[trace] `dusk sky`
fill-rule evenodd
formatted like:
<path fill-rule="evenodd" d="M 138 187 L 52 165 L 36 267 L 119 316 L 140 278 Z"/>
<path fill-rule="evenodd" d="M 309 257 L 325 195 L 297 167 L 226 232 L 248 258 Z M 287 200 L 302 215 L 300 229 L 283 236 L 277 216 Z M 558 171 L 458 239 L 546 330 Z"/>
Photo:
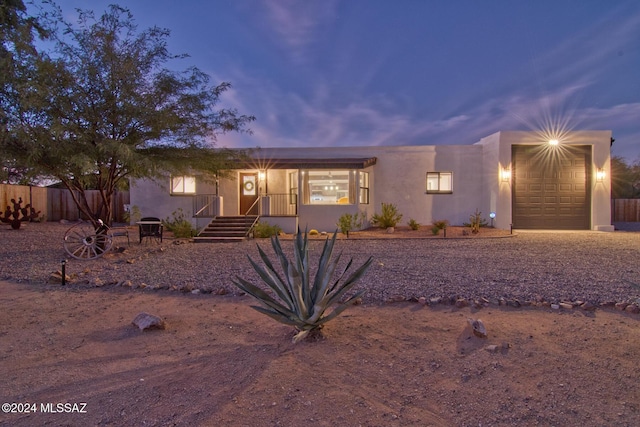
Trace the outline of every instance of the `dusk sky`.
<path fill-rule="evenodd" d="M 301 0 L 241 0 L 233 1 L 149 0 L 107 1 L 57 0 L 68 20 L 76 20 L 75 8 L 93 9 L 98 17 L 113 2 L 130 9 L 141 30 L 154 25 L 170 29 L 169 49 L 174 53 L 188 53 L 190 57 L 180 62 L 180 70 L 194 65 L 211 75 L 214 82 L 230 81 L 234 88 L 223 96 L 223 105 L 257 117 L 252 135 L 229 134 L 218 137 L 218 147 L 422 145 L 470 144 L 499 130 L 536 130 L 556 127 L 567 130 L 612 130 L 615 141 L 611 152 L 630 161 L 640 160 L 640 1 L 541 0 L 537 1 Z"/>

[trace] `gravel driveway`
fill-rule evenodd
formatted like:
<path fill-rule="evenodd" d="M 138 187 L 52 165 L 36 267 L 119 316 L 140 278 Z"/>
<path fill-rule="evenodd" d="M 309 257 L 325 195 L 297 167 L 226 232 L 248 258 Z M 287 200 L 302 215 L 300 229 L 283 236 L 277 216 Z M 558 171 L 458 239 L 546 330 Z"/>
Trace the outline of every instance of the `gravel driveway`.
<path fill-rule="evenodd" d="M 364 303 L 377 303 L 393 300 L 425 298 L 429 300 L 440 298 L 444 301 L 464 299 L 470 303 L 484 299 L 492 303 L 524 304 L 587 301 L 594 304 L 622 302 L 640 304 L 640 232 L 535 232 L 527 231 L 508 238 L 467 239 L 383 240 L 340 240 L 335 247 L 343 252 L 343 262 L 353 257 L 355 266 L 361 264 L 371 255 L 374 259 L 372 267 L 358 286 L 367 288 Z M 258 282 L 246 258 L 247 254 L 257 260 L 256 242 L 272 255 L 269 240 L 260 240 L 220 244 L 181 244 L 168 238 L 163 244 L 132 242 L 128 248 L 125 239 L 118 238 L 117 243 L 126 249 L 121 253 L 114 252 L 96 260 L 83 261 L 72 259 L 67 262 L 66 271 L 77 286 L 104 286 L 113 285 L 150 288 L 167 288 L 188 291 L 197 290 L 222 294 L 238 292 L 230 280 L 237 275 Z M 67 257 L 62 245 L 62 237 L 70 225 L 54 223 L 32 223 L 20 230 L 0 229 L 0 280 L 27 282 L 46 282 L 52 272 L 59 270 L 61 260 Z M 319 257 L 323 241 L 311 241 L 312 262 Z M 291 241 L 283 241 L 286 250 L 291 247 Z"/>

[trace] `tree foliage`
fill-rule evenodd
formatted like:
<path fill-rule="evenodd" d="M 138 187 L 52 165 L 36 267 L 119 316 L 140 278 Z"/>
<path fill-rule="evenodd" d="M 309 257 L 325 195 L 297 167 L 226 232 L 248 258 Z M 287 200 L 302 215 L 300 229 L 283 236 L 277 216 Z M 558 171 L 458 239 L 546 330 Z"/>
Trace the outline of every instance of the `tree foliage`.
<path fill-rule="evenodd" d="M 128 178 L 155 177 L 167 172 L 216 174 L 225 170 L 239 158 L 231 150 L 213 149 L 216 135 L 232 131 L 246 132 L 248 123 L 255 117 L 240 114 L 234 109 L 218 108 L 221 95 L 230 88 L 230 83 L 211 84 L 209 76 L 194 66 L 178 72 L 166 67 L 172 61 L 186 56 L 170 54 L 167 48 L 168 30 L 154 27 L 139 32 L 130 12 L 126 9 L 112 4 L 101 17 L 96 19 L 92 11 L 79 11 L 79 21 L 73 25 L 65 21 L 59 8 L 54 10 L 48 21 L 55 46 L 53 51 L 33 56 L 28 62 L 31 72 L 28 76 L 17 76 L 16 82 L 23 85 L 18 97 L 5 109 L 12 118 L 8 131 L 12 137 L 3 140 L 2 149 L 17 166 L 26 166 L 35 174 L 60 180 L 72 193 L 80 210 L 95 222 L 100 218 L 111 221 L 111 198 L 116 188 Z M 90 187 L 100 190 L 102 204 L 97 211 L 91 210 L 83 191 Z"/>
<path fill-rule="evenodd" d="M 612 199 L 621 199 L 640 198 L 640 161 L 638 161 L 633 164 L 627 163 L 624 158 L 615 156 L 611 160 L 611 171 Z"/>

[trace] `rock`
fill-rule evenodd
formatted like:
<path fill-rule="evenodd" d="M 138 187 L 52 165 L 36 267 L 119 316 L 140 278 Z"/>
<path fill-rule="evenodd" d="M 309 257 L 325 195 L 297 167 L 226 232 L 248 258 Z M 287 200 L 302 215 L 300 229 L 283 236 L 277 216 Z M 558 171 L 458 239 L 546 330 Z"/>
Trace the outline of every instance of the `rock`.
<path fill-rule="evenodd" d="M 441 297 L 433 297 L 432 299 L 431 297 L 429 301 L 430 305 L 436 305 L 441 303 L 442 299 Z"/>
<path fill-rule="evenodd" d="M 498 350 L 498 346 L 496 345 L 490 345 L 486 347 L 485 346 L 485 350 L 491 353 L 496 353 Z"/>
<path fill-rule="evenodd" d="M 191 294 L 199 294 L 201 293 L 200 290 L 201 289 L 195 289 L 191 291 Z"/>
<path fill-rule="evenodd" d="M 398 302 L 402 302 L 406 301 L 406 298 L 404 296 L 400 295 L 395 295 L 393 296 L 392 296 L 387 299 L 387 302 L 392 303 Z"/>
<path fill-rule="evenodd" d="M 51 273 L 48 279 L 49 284 L 50 283 L 57 284 L 61 284 L 62 282 L 62 272 L 58 270 L 58 271 Z M 70 276 L 65 274 L 65 282 L 71 281 L 70 280 Z"/>
<path fill-rule="evenodd" d="M 573 309 L 573 305 L 569 303 L 563 302 L 562 302 L 558 304 L 560 307 L 561 308 L 569 310 Z"/>
<path fill-rule="evenodd" d="M 395 228 L 393 227 L 388 227 L 386 230 L 387 233 L 390 234 L 395 232 Z"/>
<path fill-rule="evenodd" d="M 580 307 L 581 309 L 587 311 L 594 311 L 596 308 L 597 307 L 593 304 L 587 301 L 580 305 Z"/>
<path fill-rule="evenodd" d="M 153 329 L 165 329 L 166 326 L 164 321 L 160 317 L 143 312 L 138 314 L 132 322 L 133 325 L 137 326 L 140 330 Z"/>
<path fill-rule="evenodd" d="M 90 284 L 95 287 L 101 287 L 105 285 L 104 281 L 100 278 L 98 277 L 96 277 L 90 280 Z"/>
<path fill-rule="evenodd" d="M 418 299 L 418 303 L 422 305 L 426 305 L 427 302 L 425 297 L 421 297 Z"/>
<path fill-rule="evenodd" d="M 514 300 L 508 300 L 507 303 L 508 306 L 517 308 L 521 306 L 520 302 L 516 299 Z"/>
<path fill-rule="evenodd" d="M 486 329 L 483 323 L 480 319 L 475 320 L 468 317 L 468 321 L 472 328 L 473 332 L 473 334 L 480 338 L 487 338 L 487 334 Z"/>
<path fill-rule="evenodd" d="M 226 289 L 222 287 L 216 290 L 215 295 L 226 295 L 228 293 Z"/>
<path fill-rule="evenodd" d="M 625 312 L 636 314 L 640 313 L 640 307 L 634 304 L 630 304 L 625 308 Z"/>
<path fill-rule="evenodd" d="M 463 298 L 460 298 L 455 301 L 455 306 L 458 308 L 463 308 L 468 306 L 469 304 L 467 300 Z"/>
<path fill-rule="evenodd" d="M 556 303 L 550 305 L 550 307 L 554 310 L 558 310 L 560 309 L 560 305 L 558 304 L 554 304 Z"/>
<path fill-rule="evenodd" d="M 620 311 L 624 311 L 628 305 L 628 303 L 624 302 L 620 302 L 615 304 L 615 308 Z"/>

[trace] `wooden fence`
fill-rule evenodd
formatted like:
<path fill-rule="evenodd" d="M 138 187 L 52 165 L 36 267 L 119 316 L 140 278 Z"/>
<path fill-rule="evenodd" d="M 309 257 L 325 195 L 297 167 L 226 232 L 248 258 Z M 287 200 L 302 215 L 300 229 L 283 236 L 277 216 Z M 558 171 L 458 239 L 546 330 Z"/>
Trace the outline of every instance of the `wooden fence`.
<path fill-rule="evenodd" d="M 71 193 L 67 189 L 63 189 L 29 186 L 0 184 L 0 206 L 2 214 L 8 205 L 12 207 L 11 199 L 17 200 L 21 197 L 23 202 L 22 208 L 29 204 L 37 211 L 41 211 L 39 216 L 48 221 L 68 220 L 73 221 L 81 218 L 86 219 L 80 212 L 73 200 Z M 130 203 L 129 192 L 116 192 L 113 197 L 113 218 L 114 222 L 125 222 L 125 216 L 124 205 Z M 96 190 L 89 190 L 84 192 L 93 211 L 97 211 L 100 201 L 100 193 Z"/>
<path fill-rule="evenodd" d="M 640 199 L 612 199 L 612 222 L 640 222 Z"/>

